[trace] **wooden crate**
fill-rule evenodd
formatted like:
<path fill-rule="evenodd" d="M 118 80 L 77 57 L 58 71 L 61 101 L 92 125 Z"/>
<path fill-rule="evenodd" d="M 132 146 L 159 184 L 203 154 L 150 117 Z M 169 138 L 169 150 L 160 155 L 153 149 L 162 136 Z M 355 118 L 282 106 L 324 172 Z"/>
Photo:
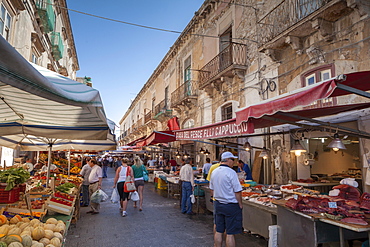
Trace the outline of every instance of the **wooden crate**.
<path fill-rule="evenodd" d="M 51 201 L 50 202 L 50 198 L 46 201 L 45 205 L 46 209 L 62 214 L 66 215 L 70 215 L 74 207 L 74 204 L 75 202 L 72 203 L 72 206 L 69 206 L 58 203 Z"/>

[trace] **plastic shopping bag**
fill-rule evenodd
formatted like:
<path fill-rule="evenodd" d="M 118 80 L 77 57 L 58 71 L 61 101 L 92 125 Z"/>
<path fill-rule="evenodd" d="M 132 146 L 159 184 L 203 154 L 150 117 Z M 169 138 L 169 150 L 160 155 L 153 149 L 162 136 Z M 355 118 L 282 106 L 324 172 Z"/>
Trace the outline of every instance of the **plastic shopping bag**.
<path fill-rule="evenodd" d="M 139 201 L 140 200 L 139 195 L 137 191 L 132 192 L 130 193 L 131 195 L 131 200 L 135 202 L 135 201 Z"/>
<path fill-rule="evenodd" d="M 100 201 L 105 201 L 110 197 L 102 190 L 100 190 L 100 192 L 102 195 L 102 200 Z"/>
<path fill-rule="evenodd" d="M 102 196 L 101 191 L 99 188 L 98 190 L 94 192 L 91 196 L 90 201 L 93 203 L 100 203 L 102 200 Z"/>
<path fill-rule="evenodd" d="M 111 196 L 111 199 L 110 199 L 112 203 L 118 203 L 120 199 L 120 197 L 116 188 L 114 188 Z"/>
<path fill-rule="evenodd" d="M 108 199 L 109 197 L 103 190 L 99 189 L 98 190 L 94 192 L 91 196 L 91 197 L 90 201 L 94 203 L 99 203 Z"/>
<path fill-rule="evenodd" d="M 191 194 L 190 197 L 192 205 L 193 204 L 197 201 L 196 200 L 194 194 Z"/>

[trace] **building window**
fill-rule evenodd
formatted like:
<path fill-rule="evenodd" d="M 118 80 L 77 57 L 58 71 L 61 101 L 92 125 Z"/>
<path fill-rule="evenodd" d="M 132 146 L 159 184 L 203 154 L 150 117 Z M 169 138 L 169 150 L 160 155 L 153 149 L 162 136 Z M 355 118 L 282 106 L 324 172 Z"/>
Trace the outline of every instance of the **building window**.
<path fill-rule="evenodd" d="M 191 56 L 190 56 L 185 60 L 184 65 L 184 82 L 189 82 L 191 79 Z"/>
<path fill-rule="evenodd" d="M 302 75 L 302 87 L 308 86 L 321 81 L 327 80 L 335 76 L 334 68 L 332 64 L 328 65 L 324 65 L 314 69 L 307 72 Z"/>
<path fill-rule="evenodd" d="M 4 6 L 4 5 L 1 4 L 0 9 L 0 34 L 7 40 L 9 40 L 10 30 L 11 26 L 12 18 Z"/>
<path fill-rule="evenodd" d="M 169 90 L 168 86 L 166 87 L 165 88 L 165 94 L 164 105 L 164 109 L 168 109 L 169 103 L 168 105 L 169 95 Z"/>
<path fill-rule="evenodd" d="M 233 103 L 229 103 L 221 107 L 221 120 L 224 121 L 232 118 L 233 109 L 232 104 Z"/>
<path fill-rule="evenodd" d="M 327 80 L 334 77 L 335 73 L 334 67 L 331 63 L 330 65 L 324 65 L 309 71 L 303 74 L 301 78 L 302 83 L 302 87 L 304 87 L 312 85 L 319 82 Z M 314 108 L 318 108 L 337 105 L 337 101 L 335 97 L 330 97 L 330 98 L 319 100 L 314 102 L 310 105 L 306 107 L 303 108 L 305 109 Z"/>
<path fill-rule="evenodd" d="M 189 119 L 185 121 L 183 125 L 183 129 L 192 128 L 194 127 L 194 120 L 193 119 Z"/>
<path fill-rule="evenodd" d="M 32 54 L 31 58 L 31 62 L 35 64 L 38 64 L 38 57 L 34 54 Z"/>

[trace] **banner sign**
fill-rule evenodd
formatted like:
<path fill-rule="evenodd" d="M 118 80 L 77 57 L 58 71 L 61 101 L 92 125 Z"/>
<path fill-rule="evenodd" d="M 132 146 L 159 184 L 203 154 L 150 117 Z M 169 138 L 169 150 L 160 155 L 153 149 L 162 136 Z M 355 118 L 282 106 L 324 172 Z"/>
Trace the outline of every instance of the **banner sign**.
<path fill-rule="evenodd" d="M 249 134 L 253 132 L 253 127 L 250 125 L 248 129 L 249 122 L 243 122 L 239 125 L 236 124 L 236 118 L 232 119 L 215 124 L 194 128 L 188 129 L 174 130 L 176 136 L 176 140 L 197 140 L 218 138 L 243 135 L 244 134 Z"/>

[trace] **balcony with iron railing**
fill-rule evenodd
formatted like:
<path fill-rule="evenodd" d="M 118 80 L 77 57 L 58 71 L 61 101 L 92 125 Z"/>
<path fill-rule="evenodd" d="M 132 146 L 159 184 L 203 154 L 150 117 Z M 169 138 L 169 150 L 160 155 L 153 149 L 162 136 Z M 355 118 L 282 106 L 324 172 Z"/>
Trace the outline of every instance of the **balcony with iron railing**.
<path fill-rule="evenodd" d="M 203 89 L 207 86 L 212 82 L 219 79 L 224 76 L 228 76 L 232 77 L 235 69 L 243 70 L 247 70 L 247 46 L 243 44 L 234 43 L 230 43 L 230 45 L 223 50 L 202 68 L 200 69 L 199 78 L 199 88 Z"/>
<path fill-rule="evenodd" d="M 172 114 L 172 110 L 170 109 L 169 108 L 167 103 L 166 100 L 162 100 L 160 103 L 155 106 L 153 114 L 153 119 L 155 119 L 161 121 L 164 119 L 162 118 L 168 117 Z"/>
<path fill-rule="evenodd" d="M 40 17 L 41 23 L 41 24 L 44 28 L 44 32 L 48 33 L 49 32 L 53 31 L 55 27 L 55 19 L 56 21 L 55 14 L 53 8 L 53 6 L 51 0 L 37 0 L 36 3 L 36 5 L 37 11 Z"/>
<path fill-rule="evenodd" d="M 191 80 L 184 83 L 171 94 L 171 107 L 175 107 L 182 104 L 187 102 L 188 101 L 193 99 L 197 99 L 198 91 L 196 85 L 196 81 Z"/>
<path fill-rule="evenodd" d="M 152 111 L 149 111 L 149 112 L 145 114 L 144 119 L 144 124 L 148 123 L 152 118 Z"/>
<path fill-rule="evenodd" d="M 57 62 L 59 60 L 63 57 L 64 49 L 63 41 L 60 34 L 61 33 L 56 32 L 52 32 L 51 35 L 52 50 L 53 56 Z"/>
<path fill-rule="evenodd" d="M 267 48 L 266 45 L 271 45 L 271 43 L 275 44 L 275 47 L 279 47 L 284 43 L 286 36 L 305 37 L 318 30 L 322 30 L 323 28 L 318 26 L 322 25 L 324 27 L 325 23 L 323 22 L 332 22 L 340 18 L 344 12 L 343 9 L 347 7 L 345 1 L 341 0 L 283 0 L 270 11 L 259 19 L 257 23 L 259 38 L 259 45 L 260 51 L 262 47 Z M 315 19 L 320 21 L 315 24 Z"/>

